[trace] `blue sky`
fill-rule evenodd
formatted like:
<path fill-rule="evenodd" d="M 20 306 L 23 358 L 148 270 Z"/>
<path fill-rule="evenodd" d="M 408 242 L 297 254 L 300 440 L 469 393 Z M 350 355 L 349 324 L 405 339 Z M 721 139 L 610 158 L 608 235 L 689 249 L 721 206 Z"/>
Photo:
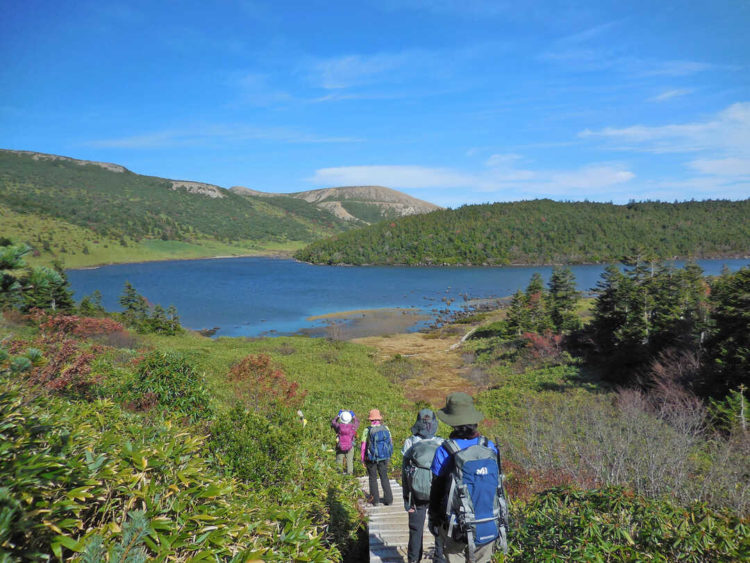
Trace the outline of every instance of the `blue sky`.
<path fill-rule="evenodd" d="M 623 202 L 646 199 L 673 200 L 750 197 L 750 4 L 747 0 L 575 1 L 392 0 L 334 1 L 70 1 L 8 0 L 0 8 L 0 148 L 30 150 L 121 164 L 138 173 L 281 193 L 345 185 L 382 184 L 444 206 L 540 198 Z"/>

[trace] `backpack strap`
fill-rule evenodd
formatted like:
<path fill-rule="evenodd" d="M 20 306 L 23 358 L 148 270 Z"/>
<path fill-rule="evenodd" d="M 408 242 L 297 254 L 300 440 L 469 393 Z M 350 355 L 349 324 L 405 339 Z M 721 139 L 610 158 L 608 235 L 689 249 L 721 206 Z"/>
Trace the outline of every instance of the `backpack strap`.
<path fill-rule="evenodd" d="M 448 452 L 452 456 L 461 450 L 454 439 L 448 439 L 443 442 L 443 446 Z"/>

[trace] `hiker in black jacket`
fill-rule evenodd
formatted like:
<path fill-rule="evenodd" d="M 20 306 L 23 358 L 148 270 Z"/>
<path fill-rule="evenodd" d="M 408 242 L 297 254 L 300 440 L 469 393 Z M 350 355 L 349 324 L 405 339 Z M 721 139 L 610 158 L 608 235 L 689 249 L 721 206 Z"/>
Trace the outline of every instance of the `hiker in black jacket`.
<path fill-rule="evenodd" d="M 438 427 L 438 423 L 432 410 L 428 409 L 423 409 L 418 412 L 416 423 L 411 428 L 412 435 L 405 440 L 402 450 L 403 457 L 402 476 L 404 507 L 408 513 L 409 529 L 409 540 L 407 554 L 407 563 L 416 563 L 422 560 L 423 552 L 423 530 L 429 504 L 429 496 L 432 478 L 431 465 L 435 452 L 442 442 L 442 438 L 435 437 Z M 444 561 L 442 553 L 442 542 L 436 537 L 433 562 L 440 563 Z"/>

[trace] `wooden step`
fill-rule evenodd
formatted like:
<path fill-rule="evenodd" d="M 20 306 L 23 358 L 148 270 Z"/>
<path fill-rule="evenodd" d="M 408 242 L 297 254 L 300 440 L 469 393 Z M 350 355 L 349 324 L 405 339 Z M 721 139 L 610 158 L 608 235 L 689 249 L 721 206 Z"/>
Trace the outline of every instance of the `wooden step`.
<path fill-rule="evenodd" d="M 370 553 L 369 557 L 370 563 L 406 563 L 409 533 L 408 524 L 408 515 L 403 506 L 402 488 L 395 480 L 391 479 L 390 483 L 393 495 L 393 504 L 388 506 L 381 505 L 375 506 L 362 501 L 362 506 L 367 516 L 368 524 L 369 548 Z M 428 555 L 431 555 L 434 544 L 434 538 L 427 528 L 426 521 L 423 537 L 424 561 L 429 561 Z M 369 482 L 367 476 L 358 478 L 365 497 L 369 496 Z"/>

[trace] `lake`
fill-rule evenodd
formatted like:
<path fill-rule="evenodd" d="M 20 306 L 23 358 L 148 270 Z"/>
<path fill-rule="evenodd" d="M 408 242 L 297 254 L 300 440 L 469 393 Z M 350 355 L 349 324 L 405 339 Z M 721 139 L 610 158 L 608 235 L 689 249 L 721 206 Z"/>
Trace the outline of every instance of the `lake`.
<path fill-rule="evenodd" d="M 102 292 L 104 305 L 108 310 L 121 311 L 118 301 L 127 280 L 153 304 L 177 306 L 182 325 L 195 330 L 217 328 L 216 336 L 253 336 L 288 334 L 318 329 L 327 324 L 325 320 L 307 320 L 311 317 L 345 311 L 393 308 L 400 309 L 415 309 L 434 320 L 439 309 L 457 309 L 466 305 L 467 300 L 504 297 L 526 287 L 532 274 L 539 271 L 547 282 L 553 268 L 549 266 L 517 267 L 377 267 L 315 266 L 288 259 L 245 257 L 113 265 L 90 269 L 67 271 L 76 300 L 97 290 Z M 595 286 L 605 267 L 601 265 L 571 266 L 580 290 L 587 291 Z M 750 263 L 747 259 L 698 261 L 707 274 L 718 274 L 724 265 L 735 270 Z M 409 330 L 417 330 L 430 321 L 422 320 L 411 324 Z"/>

